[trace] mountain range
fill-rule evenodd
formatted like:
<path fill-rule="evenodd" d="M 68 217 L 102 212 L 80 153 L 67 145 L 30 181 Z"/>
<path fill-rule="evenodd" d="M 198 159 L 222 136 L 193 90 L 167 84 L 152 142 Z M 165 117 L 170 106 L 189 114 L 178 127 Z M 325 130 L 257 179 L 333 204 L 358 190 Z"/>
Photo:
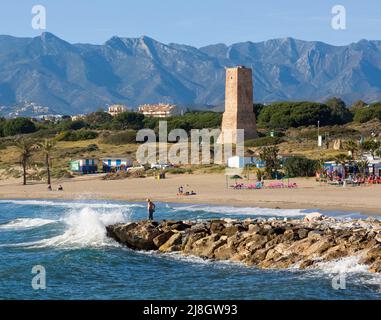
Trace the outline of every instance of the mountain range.
<path fill-rule="evenodd" d="M 86 113 L 113 103 L 123 103 L 133 108 L 142 103 L 168 102 L 196 108 L 209 108 L 223 105 L 224 97 L 225 75 L 224 67 L 242 65 L 253 68 L 254 98 L 256 102 L 267 103 L 275 101 L 298 100 L 322 101 L 333 96 L 340 97 L 349 104 L 359 99 L 369 102 L 381 100 L 381 41 L 364 40 L 344 46 L 335 46 L 316 41 L 305 41 L 288 38 L 270 40 L 262 42 L 243 42 L 230 45 L 216 44 L 198 48 L 176 43 L 164 44 L 148 37 L 130 38 L 113 37 L 102 45 L 84 44 L 71 44 L 50 33 L 45 32 L 35 38 L 21 38 L 4 35 L 0 37 L 0 105 L 3 112 L 24 101 L 29 101 L 48 108 L 53 113 L 67 114 Z"/>

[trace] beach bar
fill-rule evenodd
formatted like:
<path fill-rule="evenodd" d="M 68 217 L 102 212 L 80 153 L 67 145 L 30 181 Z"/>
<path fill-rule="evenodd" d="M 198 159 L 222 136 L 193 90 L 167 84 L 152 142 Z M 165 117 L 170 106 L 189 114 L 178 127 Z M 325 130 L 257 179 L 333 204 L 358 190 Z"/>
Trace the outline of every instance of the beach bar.
<path fill-rule="evenodd" d="M 110 172 L 115 171 L 126 170 L 127 168 L 132 166 L 132 160 L 125 158 L 107 157 L 109 158 L 103 158 L 101 159 L 102 165 L 102 171 L 105 172 Z"/>
<path fill-rule="evenodd" d="M 70 163 L 70 169 L 73 173 L 88 174 L 95 173 L 99 170 L 98 169 L 99 160 L 94 158 L 82 158 L 84 159 L 80 159 L 72 160 Z"/>

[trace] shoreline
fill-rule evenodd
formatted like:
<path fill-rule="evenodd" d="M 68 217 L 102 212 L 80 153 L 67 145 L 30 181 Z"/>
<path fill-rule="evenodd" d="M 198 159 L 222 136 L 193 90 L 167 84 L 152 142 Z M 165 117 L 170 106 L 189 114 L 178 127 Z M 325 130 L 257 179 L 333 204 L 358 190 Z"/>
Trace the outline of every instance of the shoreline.
<path fill-rule="evenodd" d="M 366 215 L 381 215 L 381 185 L 353 187 L 340 187 L 321 185 L 312 178 L 300 178 L 291 180 L 299 185 L 297 189 L 236 190 L 226 188 L 225 176 L 221 174 L 199 174 L 195 175 L 172 175 L 163 180 L 156 180 L 150 177 L 137 179 L 113 180 L 102 180 L 100 176 L 82 176 L 67 180 L 53 181 L 53 189 L 59 184 L 64 186 L 64 191 L 48 191 L 45 183 L 37 182 L 22 186 L 18 180 L 0 180 L 0 199 L 7 200 L 35 199 L 78 200 L 107 200 L 137 202 L 143 202 L 149 197 L 155 202 L 187 204 L 198 204 L 237 207 L 284 209 L 294 209 L 328 211 L 354 212 Z M 193 196 L 176 196 L 178 185 L 184 185 L 191 190 L 195 190 L 197 194 Z"/>
<path fill-rule="evenodd" d="M 246 208 L 244 207 L 253 208 L 270 209 L 287 210 L 289 209 L 314 211 L 315 210 L 321 212 L 340 212 L 357 213 L 365 216 L 369 215 L 380 216 L 381 212 L 377 211 L 377 208 L 366 208 L 341 206 L 337 207 L 327 206 L 306 206 L 296 203 L 293 206 L 293 203 L 273 202 L 266 202 L 266 205 L 262 202 L 239 202 L 229 203 L 221 201 L 211 201 L 207 203 L 194 199 L 196 201 L 182 201 L 179 199 L 168 198 L 164 199 L 159 199 L 155 198 L 155 202 L 166 203 L 196 205 L 224 206 L 236 208 Z M 82 200 L 115 201 L 119 201 L 141 203 L 145 203 L 146 198 L 131 198 L 112 196 L 103 197 L 99 195 L 92 195 L 76 197 L 66 194 L 65 195 L 59 194 L 50 194 L 44 197 L 17 196 L 13 197 L 4 197 L 0 193 L 0 200 L 61 200 L 78 201 Z"/>

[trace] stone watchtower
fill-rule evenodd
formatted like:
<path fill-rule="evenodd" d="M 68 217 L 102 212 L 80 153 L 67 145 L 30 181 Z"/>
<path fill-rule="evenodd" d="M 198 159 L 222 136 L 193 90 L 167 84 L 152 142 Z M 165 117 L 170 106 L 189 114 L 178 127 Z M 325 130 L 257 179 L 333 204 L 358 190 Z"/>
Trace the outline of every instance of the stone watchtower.
<path fill-rule="evenodd" d="M 234 143 L 236 140 L 236 135 L 234 133 L 237 129 L 244 129 L 244 138 L 245 140 L 257 138 L 256 123 L 255 114 L 253 108 L 253 92 L 252 69 L 241 66 L 231 68 L 226 68 L 226 78 L 225 101 L 225 111 L 223 115 L 222 126 L 222 141 L 219 139 L 221 143 Z M 231 130 L 233 131 L 233 141 L 228 141 L 223 136 L 224 130 Z"/>

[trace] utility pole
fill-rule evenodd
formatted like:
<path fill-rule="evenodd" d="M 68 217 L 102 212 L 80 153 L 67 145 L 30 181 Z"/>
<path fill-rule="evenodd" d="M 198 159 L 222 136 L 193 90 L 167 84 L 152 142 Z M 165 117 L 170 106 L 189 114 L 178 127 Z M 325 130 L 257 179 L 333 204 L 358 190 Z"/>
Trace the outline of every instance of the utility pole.
<path fill-rule="evenodd" d="M 317 123 L 318 133 L 318 146 L 319 150 L 322 145 L 322 140 L 320 136 L 320 121 L 319 119 Z"/>

